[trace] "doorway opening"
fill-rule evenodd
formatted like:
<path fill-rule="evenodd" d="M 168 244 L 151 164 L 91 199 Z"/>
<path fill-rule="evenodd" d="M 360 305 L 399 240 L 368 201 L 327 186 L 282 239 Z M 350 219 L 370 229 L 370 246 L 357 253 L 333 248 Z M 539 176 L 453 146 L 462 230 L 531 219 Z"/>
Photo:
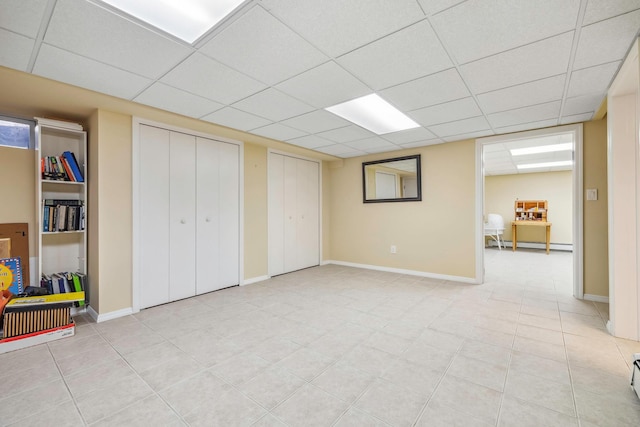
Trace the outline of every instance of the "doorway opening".
<path fill-rule="evenodd" d="M 584 297 L 583 280 L 583 253 L 582 144 L 582 124 L 577 124 L 477 139 L 476 144 L 476 283 L 484 283 L 487 278 L 487 268 L 502 268 L 509 265 L 505 274 L 515 274 L 524 270 L 535 271 L 541 268 L 553 268 L 557 275 L 566 275 L 564 280 L 567 292 L 580 299 Z M 485 253 L 484 221 L 489 213 L 497 213 L 504 217 L 505 228 L 503 238 L 507 245 L 501 251 L 490 249 Z M 545 227 L 529 227 L 529 225 L 542 225 L 547 221 L 550 238 L 545 236 Z M 513 231 L 517 231 L 517 250 L 513 251 Z M 521 202 L 537 202 L 532 205 L 523 211 Z M 546 244 L 549 240 L 551 250 L 547 256 Z M 544 211 L 545 220 L 540 213 L 534 212 Z M 494 254 L 501 252 L 501 259 Z M 522 258 L 531 253 L 531 258 Z M 541 202 L 548 203 L 544 208 Z"/>

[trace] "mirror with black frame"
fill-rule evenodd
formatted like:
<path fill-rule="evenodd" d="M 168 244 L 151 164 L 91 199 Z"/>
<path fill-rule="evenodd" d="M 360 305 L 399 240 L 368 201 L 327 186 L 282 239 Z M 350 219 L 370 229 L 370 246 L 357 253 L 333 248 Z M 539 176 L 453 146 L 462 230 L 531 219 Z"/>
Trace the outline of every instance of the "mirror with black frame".
<path fill-rule="evenodd" d="M 370 203 L 393 202 L 421 201 L 421 168 L 420 155 L 407 156 L 368 162 L 363 162 L 362 168 L 363 188 L 363 203 Z"/>

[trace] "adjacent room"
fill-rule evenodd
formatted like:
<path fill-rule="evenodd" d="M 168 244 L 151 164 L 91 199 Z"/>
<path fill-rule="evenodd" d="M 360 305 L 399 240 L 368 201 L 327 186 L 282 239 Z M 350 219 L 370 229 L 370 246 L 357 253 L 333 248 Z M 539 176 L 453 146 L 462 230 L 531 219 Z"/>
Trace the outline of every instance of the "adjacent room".
<path fill-rule="evenodd" d="M 640 349 L 640 215 L 639 98 L 640 88 L 640 1 L 371 0 L 306 2 L 287 0 L 202 1 L 6 0 L 0 3 L 0 364 L 0 426 L 519 426 L 640 426 L 640 365 L 633 362 Z"/>

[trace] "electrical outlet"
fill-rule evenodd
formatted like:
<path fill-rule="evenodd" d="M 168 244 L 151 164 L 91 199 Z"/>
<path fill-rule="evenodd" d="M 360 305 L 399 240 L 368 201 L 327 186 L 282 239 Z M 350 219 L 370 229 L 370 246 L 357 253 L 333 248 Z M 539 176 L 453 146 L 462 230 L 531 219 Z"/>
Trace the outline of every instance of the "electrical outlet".
<path fill-rule="evenodd" d="M 598 200 L 598 193 L 597 189 L 587 189 L 586 192 L 586 199 L 589 201 L 594 201 Z"/>
<path fill-rule="evenodd" d="M 397 249 L 395 245 L 392 245 L 390 248 L 390 252 L 393 254 L 397 253 Z"/>

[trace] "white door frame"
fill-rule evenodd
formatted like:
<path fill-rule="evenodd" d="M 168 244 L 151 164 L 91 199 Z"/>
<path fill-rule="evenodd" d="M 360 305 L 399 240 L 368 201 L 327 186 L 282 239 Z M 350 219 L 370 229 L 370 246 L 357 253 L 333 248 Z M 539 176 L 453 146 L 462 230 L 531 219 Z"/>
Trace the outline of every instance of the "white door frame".
<path fill-rule="evenodd" d="M 239 284 L 243 284 L 244 278 L 244 145 L 242 141 L 234 140 L 185 128 L 178 127 L 133 116 L 132 125 L 132 232 L 133 236 L 132 265 L 132 310 L 134 314 L 140 311 L 140 294 L 141 290 L 140 281 L 140 269 L 138 268 L 141 246 L 138 224 L 142 221 L 140 209 L 140 177 L 139 173 L 140 155 L 140 137 L 139 130 L 141 125 L 145 125 L 213 140 L 221 142 L 234 144 L 239 146 L 239 243 L 239 269 L 238 274 Z"/>
<path fill-rule="evenodd" d="M 270 191 L 269 187 L 270 161 L 270 154 L 272 153 L 313 162 L 318 163 L 318 233 L 319 254 L 318 265 L 322 265 L 323 255 L 323 215 L 323 199 L 322 194 L 323 182 L 322 161 L 320 160 L 279 150 L 269 148 L 267 151 L 267 197 L 269 197 Z M 270 231 L 269 226 L 269 209 L 267 208 L 267 247 L 269 248 Z M 272 277 L 271 271 L 269 271 L 269 257 L 271 256 L 269 251 L 267 251 L 267 276 L 268 278 Z M 269 202 L 267 199 L 267 207 Z"/>
<path fill-rule="evenodd" d="M 484 194 L 483 145 L 528 138 L 546 136 L 570 132 L 574 134 L 574 163 L 572 173 L 573 212 L 573 296 L 579 299 L 584 299 L 583 266 L 583 174 L 583 127 L 581 123 L 548 128 L 476 139 L 476 243 L 476 283 L 480 284 L 484 283 L 484 235 L 483 230 Z"/>

